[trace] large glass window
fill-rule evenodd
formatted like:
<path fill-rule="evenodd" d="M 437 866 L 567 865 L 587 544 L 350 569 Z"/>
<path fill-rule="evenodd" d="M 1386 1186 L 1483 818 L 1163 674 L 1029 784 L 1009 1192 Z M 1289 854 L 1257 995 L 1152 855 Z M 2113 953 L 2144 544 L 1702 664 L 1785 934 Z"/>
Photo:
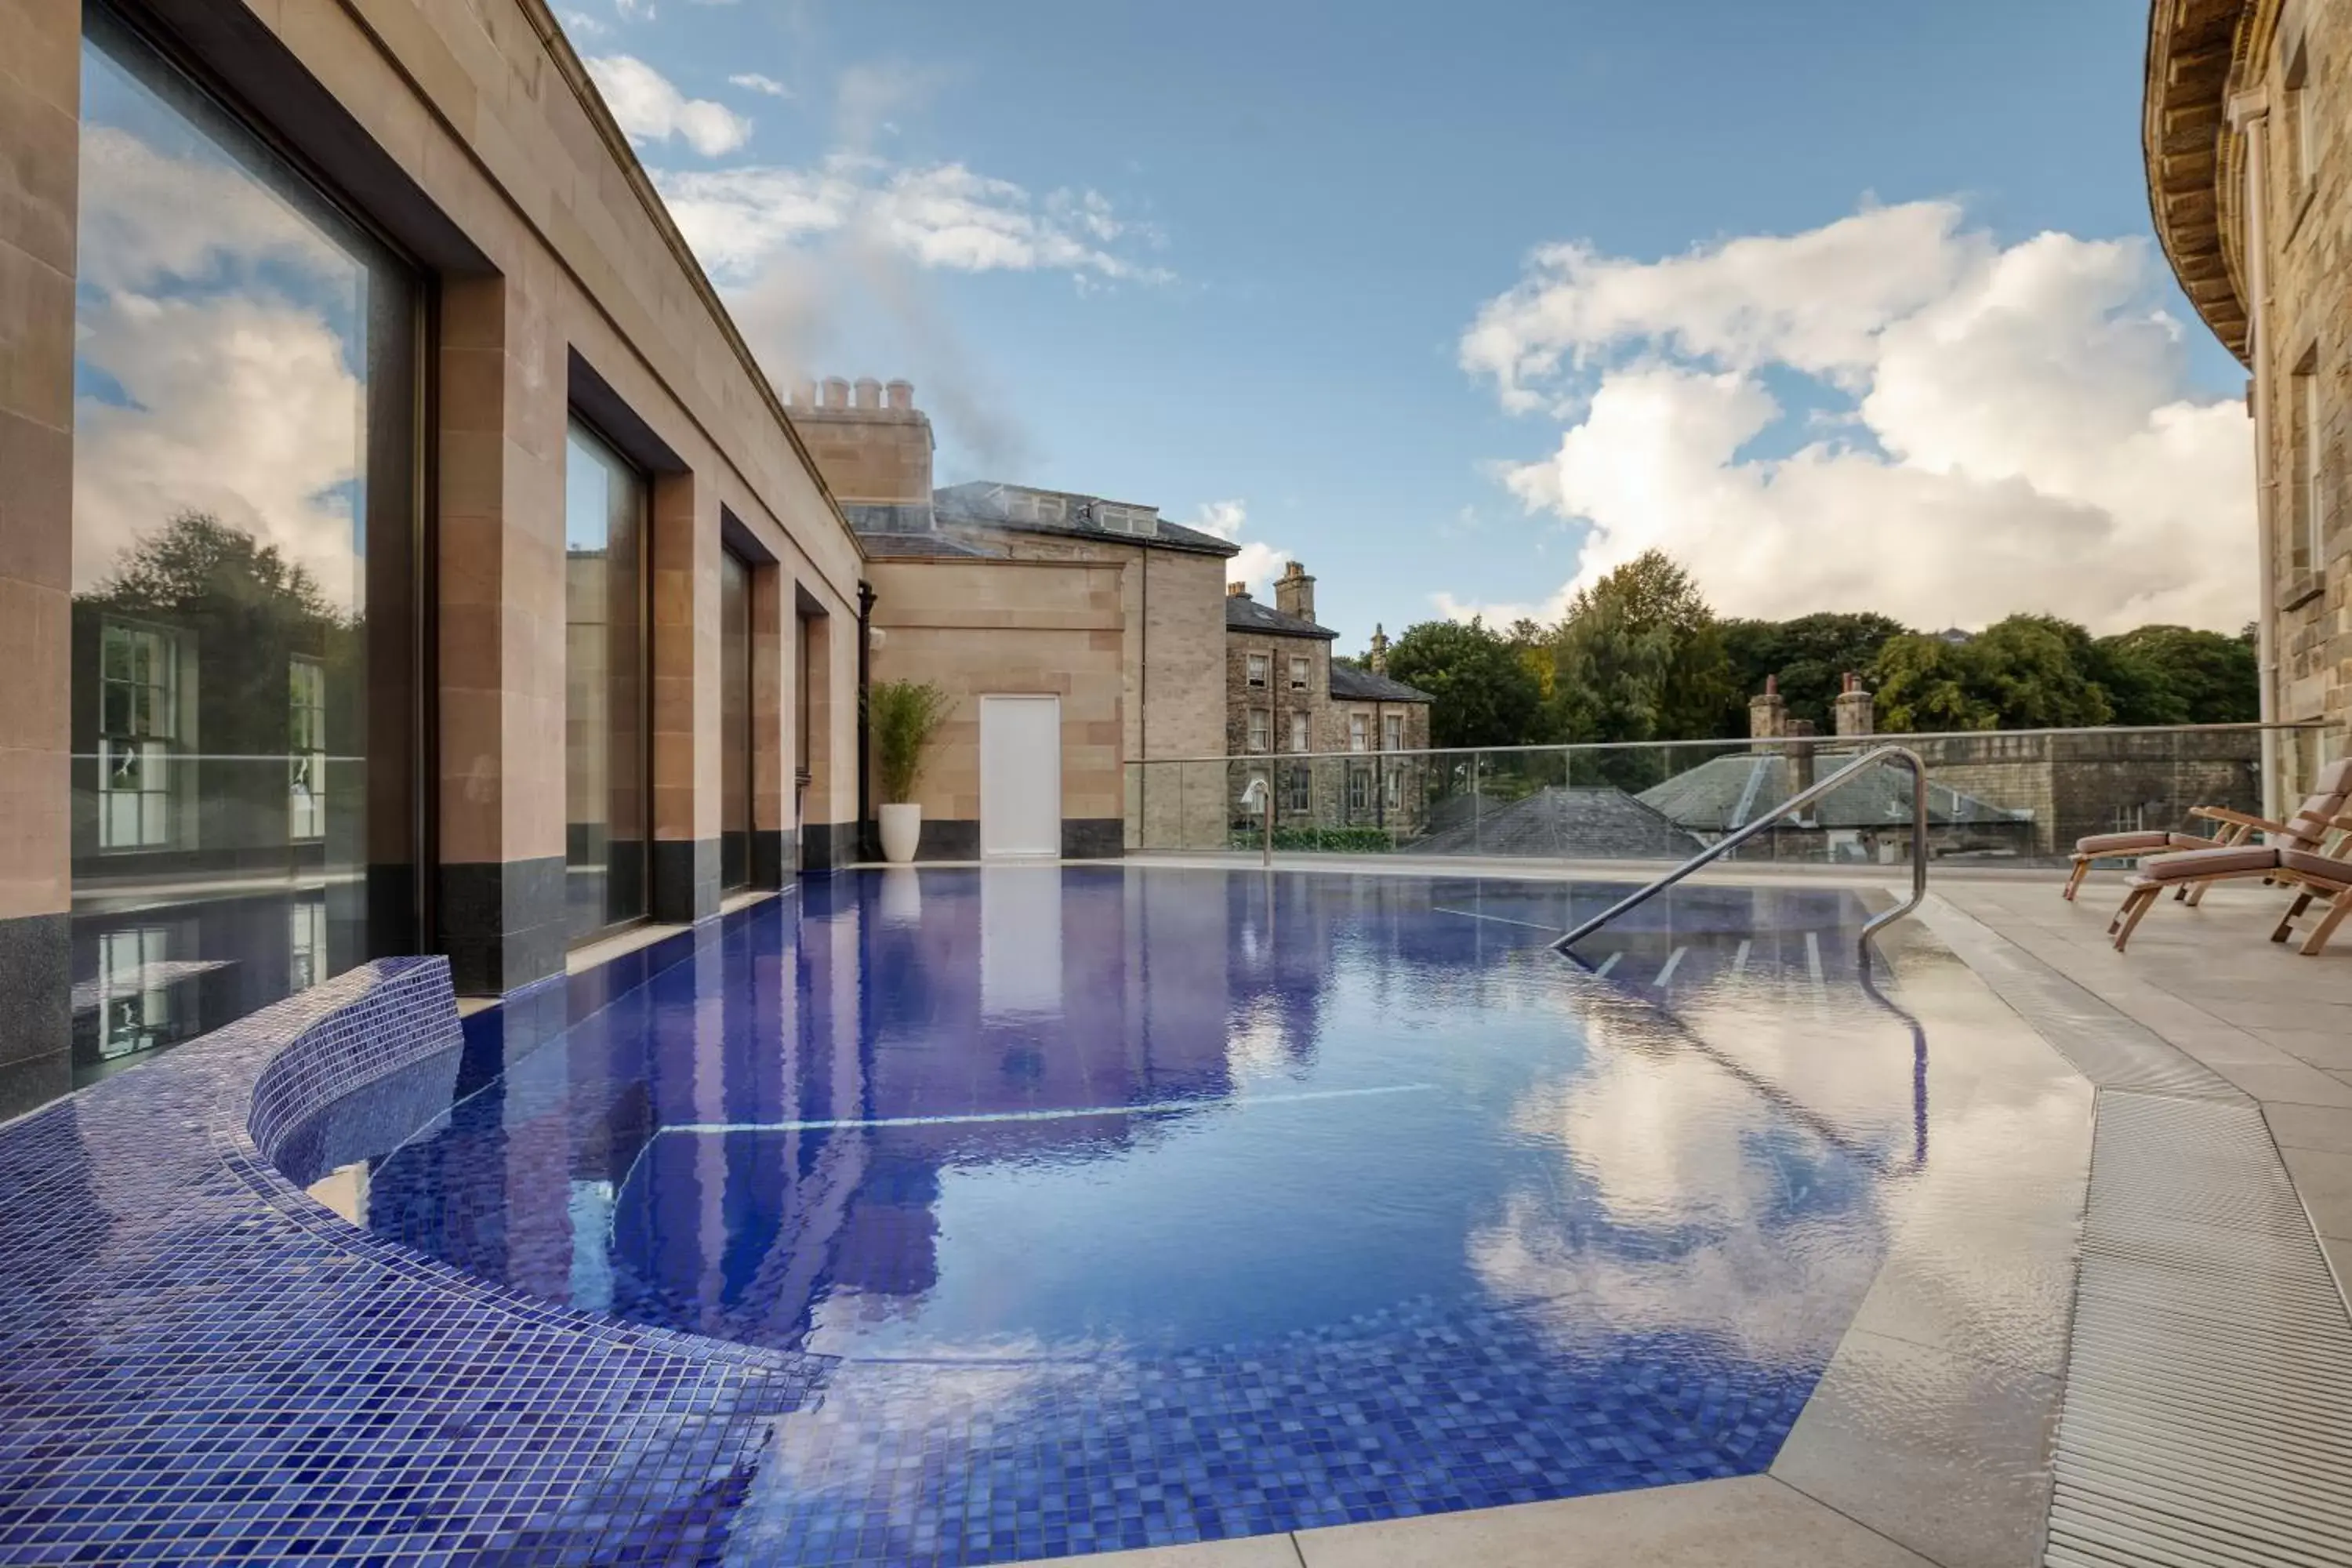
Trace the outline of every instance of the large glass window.
<path fill-rule="evenodd" d="M 373 955 L 412 948 L 415 932 L 415 452 L 417 287 L 406 265 L 330 202 L 228 110 L 99 3 L 84 6 L 78 233 L 71 710 L 74 1036 L 84 1069 L 211 1028 Z"/>
<path fill-rule="evenodd" d="M 568 433 L 565 490 L 567 599 L 566 752 L 568 932 L 576 941 L 647 914 L 647 798 L 649 792 L 646 688 L 646 484 L 642 475 L 589 427 L 574 419 Z"/>
<path fill-rule="evenodd" d="M 722 551 L 720 590 L 721 630 L 720 690 L 721 815 L 721 885 L 730 889 L 748 886 L 751 879 L 751 860 L 752 784 L 751 608 L 750 568 L 730 551 Z"/>

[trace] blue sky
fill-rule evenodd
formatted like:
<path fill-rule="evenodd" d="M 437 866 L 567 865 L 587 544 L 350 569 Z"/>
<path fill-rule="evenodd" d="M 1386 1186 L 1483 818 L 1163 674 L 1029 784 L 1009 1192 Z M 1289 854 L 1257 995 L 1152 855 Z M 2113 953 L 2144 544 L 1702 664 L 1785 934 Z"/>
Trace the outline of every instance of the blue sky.
<path fill-rule="evenodd" d="M 1974 0 L 1969 5 L 1826 0 L 1428 5 L 936 3 L 931 0 L 579 0 L 566 22 L 730 295 L 790 302 L 740 310 L 764 354 L 817 374 L 909 376 L 940 429 L 940 481 L 1004 478 L 1155 503 L 1180 521 L 1238 501 L 1240 539 L 1305 560 L 1344 648 L 1450 607 L 1555 608 L 1596 516 L 1621 556 L 1646 542 L 1678 550 L 1727 607 L 1763 614 L 1877 605 L 1915 619 L 1981 621 L 2011 608 L 2056 608 L 2089 620 L 2227 619 L 2230 609 L 2179 584 L 2134 582 L 2078 600 L 2000 604 L 2042 537 L 2069 538 L 2049 563 L 2210 525 L 2170 516 L 2104 468 L 2035 450 L 2029 432 L 1975 432 L 1921 472 L 1885 473 L 1890 456 L 1937 449 L 1956 400 L 2001 404 L 2010 378 L 2039 374 L 2038 333 L 2084 345 L 2063 397 L 2137 378 L 2124 414 L 2043 412 L 2119 442 L 2149 433 L 2157 405 L 2233 397 L 2240 374 L 2181 303 L 2152 247 L 2112 265 L 2077 249 L 2022 310 L 2034 320 L 1974 382 L 1915 403 L 1909 426 L 1863 415 L 1866 395 L 1906 374 L 1869 351 L 1813 354 L 1784 334 L 1694 343 L 1715 285 L 1551 342 L 1521 378 L 1538 406 L 1509 411 L 1506 372 L 1465 367 L 1465 334 L 1486 306 L 1527 281 L 1537 247 L 1573 241 L 1634 268 L 1747 237 L 1794 237 L 1878 206 L 1957 202 L 1947 267 L 1973 278 L 2043 229 L 2090 242 L 2148 235 L 2137 137 L 2144 0 Z M 805 184 L 732 188 L 717 216 L 690 202 L 695 175 L 833 169 L 865 191 L 950 167 L 987 184 L 978 200 L 1030 226 L 1006 256 L 952 255 L 894 226 L 879 281 L 788 213 L 740 253 L 704 242 L 813 196 Z M 1818 573 L 1766 592 L 1717 544 L 1769 536 L 1792 556 L 1902 554 L 1935 526 L 1980 535 L 1971 507 L 2025 515 L 1948 481 L 1960 470 L 2047 507 L 1979 586 L 1949 593 L 1950 570 Z M 1728 376 L 1771 400 L 1770 417 L 1724 416 L 1722 452 L 1696 457 L 1679 436 Z M 2220 416 L 2181 460 L 2218 496 L 2237 481 Z M 1766 468 L 1818 442 L 1863 462 L 1840 471 Z M 1763 308 L 1807 312 L 1803 266 L 1774 273 Z M 1905 291 L 1871 331 L 1976 285 L 1944 277 L 1945 293 Z M 614 59 L 638 61 L 674 97 L 615 89 Z M 2161 309 L 2179 322 L 2174 342 L 2115 343 Z M 2132 277 L 2085 306 L 2080 279 L 2116 265 Z M 1590 298 L 1593 283 L 1547 275 L 1551 307 Z M 1567 435 L 1590 423 L 1580 459 L 1547 467 Z M 1886 268 L 1873 236 L 1856 235 L 1856 266 Z"/>

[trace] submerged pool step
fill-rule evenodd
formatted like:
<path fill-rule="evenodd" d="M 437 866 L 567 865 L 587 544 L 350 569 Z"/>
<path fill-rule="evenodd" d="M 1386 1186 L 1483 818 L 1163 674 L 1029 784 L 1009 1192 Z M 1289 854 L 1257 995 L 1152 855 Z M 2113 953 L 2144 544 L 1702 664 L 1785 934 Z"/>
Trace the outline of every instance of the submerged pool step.
<path fill-rule="evenodd" d="M 1851 980 L 1859 973 L 1853 931 L 1843 930 L 1746 933 L 1617 932 L 1604 930 L 1582 942 L 1565 959 L 1622 986 L 1642 991 L 1685 994 L 1725 982 L 1817 990 Z"/>

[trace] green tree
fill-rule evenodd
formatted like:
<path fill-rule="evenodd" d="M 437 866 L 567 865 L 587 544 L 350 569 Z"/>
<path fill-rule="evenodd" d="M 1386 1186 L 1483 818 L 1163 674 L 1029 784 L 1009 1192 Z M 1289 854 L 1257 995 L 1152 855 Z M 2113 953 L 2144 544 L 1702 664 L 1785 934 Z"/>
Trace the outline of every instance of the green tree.
<path fill-rule="evenodd" d="M 2098 726 L 2111 722 L 2115 708 L 2095 677 L 2099 665 L 2091 637 L 2083 626 L 2049 616 L 2017 614 L 1991 626 L 1964 647 L 1979 672 L 1979 690 L 1994 706 L 2000 729 L 2020 729 Z"/>
<path fill-rule="evenodd" d="M 1735 689 L 1724 631 L 1686 571 L 1662 552 L 1652 549 L 1577 594 L 1554 639 L 1554 700 L 1564 734 L 1575 740 L 1627 742 L 1701 737 L 1715 733 Z"/>
<path fill-rule="evenodd" d="M 1978 691 L 1980 672 L 1968 645 L 1955 645 L 1933 635 L 1904 634 L 1888 640 L 1882 647 L 1871 671 L 1876 689 L 1876 726 L 1884 731 L 1910 733 L 1993 729 L 1999 722 L 1999 710 Z"/>
<path fill-rule="evenodd" d="M 2095 641 L 2093 647 L 2099 664 L 2096 677 L 2108 690 L 2118 724 L 2232 723 L 2255 721 L 2259 717 L 2259 675 L 2255 647 L 2248 638 L 2170 625 L 2151 625 Z"/>
<path fill-rule="evenodd" d="M 1508 639 L 1475 619 L 1470 622 L 1430 621 L 1410 626 L 1392 644 L 1387 658 L 1389 677 L 1432 694 L 1432 743 L 1440 748 L 1516 745 L 1539 739 L 1544 698 L 1538 679 Z"/>

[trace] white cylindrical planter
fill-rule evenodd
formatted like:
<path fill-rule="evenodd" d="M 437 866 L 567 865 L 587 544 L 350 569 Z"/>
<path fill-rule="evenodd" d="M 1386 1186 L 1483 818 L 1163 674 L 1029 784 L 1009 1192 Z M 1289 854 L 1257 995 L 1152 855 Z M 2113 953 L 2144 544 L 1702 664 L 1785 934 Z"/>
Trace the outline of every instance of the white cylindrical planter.
<path fill-rule="evenodd" d="M 913 859 L 919 841 L 922 808 L 917 803 L 883 804 L 878 807 L 881 845 L 886 860 L 893 864 L 906 864 Z"/>

